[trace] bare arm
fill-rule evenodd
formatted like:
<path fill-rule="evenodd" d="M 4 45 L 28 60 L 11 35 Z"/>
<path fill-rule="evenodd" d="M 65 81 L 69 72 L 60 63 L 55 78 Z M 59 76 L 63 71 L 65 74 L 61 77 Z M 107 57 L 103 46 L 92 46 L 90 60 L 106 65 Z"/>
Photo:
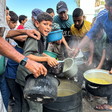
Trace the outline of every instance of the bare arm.
<path fill-rule="evenodd" d="M 48 56 L 36 56 L 31 54 L 27 56 L 28 58 L 37 62 L 47 62 L 48 64 L 48 65 L 52 67 L 57 65 L 58 63 L 56 59 L 51 57 L 47 55 Z"/>
<path fill-rule="evenodd" d="M 7 35 L 8 38 L 16 36 L 23 34 L 25 34 L 29 35 L 29 36 L 34 38 L 38 40 L 40 39 L 40 33 L 34 29 L 32 30 L 18 29 L 16 30 L 9 30 L 9 31 Z"/>
<path fill-rule="evenodd" d="M 28 36 L 29 35 L 19 35 L 21 36 L 16 36 L 12 38 L 15 40 L 17 40 L 21 42 L 25 41 Z"/>
<path fill-rule="evenodd" d="M 62 41 L 66 48 L 70 50 L 72 49 L 68 46 L 68 44 L 65 39 L 63 35 Z"/>
<path fill-rule="evenodd" d="M 90 40 L 87 36 L 85 36 L 78 45 L 74 52 L 74 56 L 76 56 L 80 49 L 83 49 L 81 48 L 85 47 L 86 44 L 90 42 L 91 38 Z"/>
<path fill-rule="evenodd" d="M 103 51 L 101 59 L 98 66 L 97 65 L 97 69 L 101 69 L 103 65 L 106 55 L 106 50 L 104 48 Z"/>
<path fill-rule="evenodd" d="M 25 56 L 16 51 L 10 44 L 1 37 L 0 38 L 0 54 L 1 54 L 19 63 L 21 62 L 21 61 Z M 34 75 L 36 77 L 37 77 L 42 74 L 45 75 L 47 74 L 47 70 L 43 65 L 36 62 L 32 61 L 28 59 L 27 64 L 24 66 L 31 71 Z"/>
<path fill-rule="evenodd" d="M 91 39 L 89 46 L 90 56 L 89 54 L 88 61 L 88 66 L 92 64 L 94 51 L 94 44 L 92 40 Z"/>

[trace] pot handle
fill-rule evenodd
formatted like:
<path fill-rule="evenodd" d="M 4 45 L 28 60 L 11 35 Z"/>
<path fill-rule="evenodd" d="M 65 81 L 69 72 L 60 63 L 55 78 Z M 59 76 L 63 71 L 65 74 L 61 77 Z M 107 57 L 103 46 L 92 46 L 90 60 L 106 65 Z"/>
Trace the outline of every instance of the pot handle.
<path fill-rule="evenodd" d="M 89 87 L 93 89 L 98 89 L 99 87 L 100 86 L 95 87 L 97 86 L 93 86 L 89 84 L 88 85 Z"/>

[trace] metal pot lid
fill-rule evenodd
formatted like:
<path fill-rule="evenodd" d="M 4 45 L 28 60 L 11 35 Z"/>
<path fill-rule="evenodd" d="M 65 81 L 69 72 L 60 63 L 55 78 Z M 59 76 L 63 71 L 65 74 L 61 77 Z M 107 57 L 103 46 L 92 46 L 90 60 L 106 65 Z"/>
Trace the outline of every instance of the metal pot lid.
<path fill-rule="evenodd" d="M 112 84 L 112 75 L 110 75 L 108 71 L 101 69 L 93 69 L 89 70 L 88 69 L 85 73 L 84 71 L 84 75 L 83 73 L 85 79 L 90 82 L 97 84 L 104 85 L 108 85 Z"/>

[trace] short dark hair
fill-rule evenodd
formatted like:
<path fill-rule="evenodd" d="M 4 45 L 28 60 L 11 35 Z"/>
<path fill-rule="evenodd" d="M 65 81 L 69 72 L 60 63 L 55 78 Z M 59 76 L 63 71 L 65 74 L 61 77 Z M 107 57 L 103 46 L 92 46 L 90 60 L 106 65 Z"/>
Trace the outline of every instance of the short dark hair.
<path fill-rule="evenodd" d="M 54 13 L 54 10 L 51 8 L 49 8 L 45 11 L 50 14 L 50 13 Z"/>
<path fill-rule="evenodd" d="M 6 6 L 6 10 L 9 10 L 9 7 Z"/>
<path fill-rule="evenodd" d="M 39 22 L 41 22 L 45 20 L 46 21 L 51 21 L 52 23 L 53 19 L 47 12 L 43 12 L 38 15 L 36 20 Z"/>
<path fill-rule="evenodd" d="M 76 8 L 73 12 L 72 16 L 75 17 L 83 16 L 83 10 L 80 8 Z"/>
<path fill-rule="evenodd" d="M 24 15 L 20 15 L 19 17 L 19 21 L 20 23 L 26 19 L 28 17 Z"/>
<path fill-rule="evenodd" d="M 10 17 L 10 21 L 17 22 L 18 20 L 18 15 L 13 11 L 9 11 L 9 14 L 11 18 Z"/>

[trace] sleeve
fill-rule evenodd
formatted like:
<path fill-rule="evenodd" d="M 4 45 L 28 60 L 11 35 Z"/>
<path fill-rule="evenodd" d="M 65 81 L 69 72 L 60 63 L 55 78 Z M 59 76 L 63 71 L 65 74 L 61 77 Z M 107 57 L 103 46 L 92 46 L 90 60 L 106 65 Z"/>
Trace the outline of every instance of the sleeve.
<path fill-rule="evenodd" d="M 91 39 L 94 38 L 99 31 L 99 30 L 103 28 L 102 23 L 101 25 L 100 19 L 97 19 L 94 24 L 90 30 L 86 35 L 87 36 Z"/>
<path fill-rule="evenodd" d="M 24 53 L 22 53 L 26 56 L 31 55 L 29 54 L 37 55 L 38 53 L 38 41 L 35 39 L 30 37 L 29 36 L 25 42 L 24 48 L 22 49 L 24 49 Z"/>
<path fill-rule="evenodd" d="M 47 50 L 53 52 L 54 46 L 51 42 L 50 44 L 49 42 Z"/>

